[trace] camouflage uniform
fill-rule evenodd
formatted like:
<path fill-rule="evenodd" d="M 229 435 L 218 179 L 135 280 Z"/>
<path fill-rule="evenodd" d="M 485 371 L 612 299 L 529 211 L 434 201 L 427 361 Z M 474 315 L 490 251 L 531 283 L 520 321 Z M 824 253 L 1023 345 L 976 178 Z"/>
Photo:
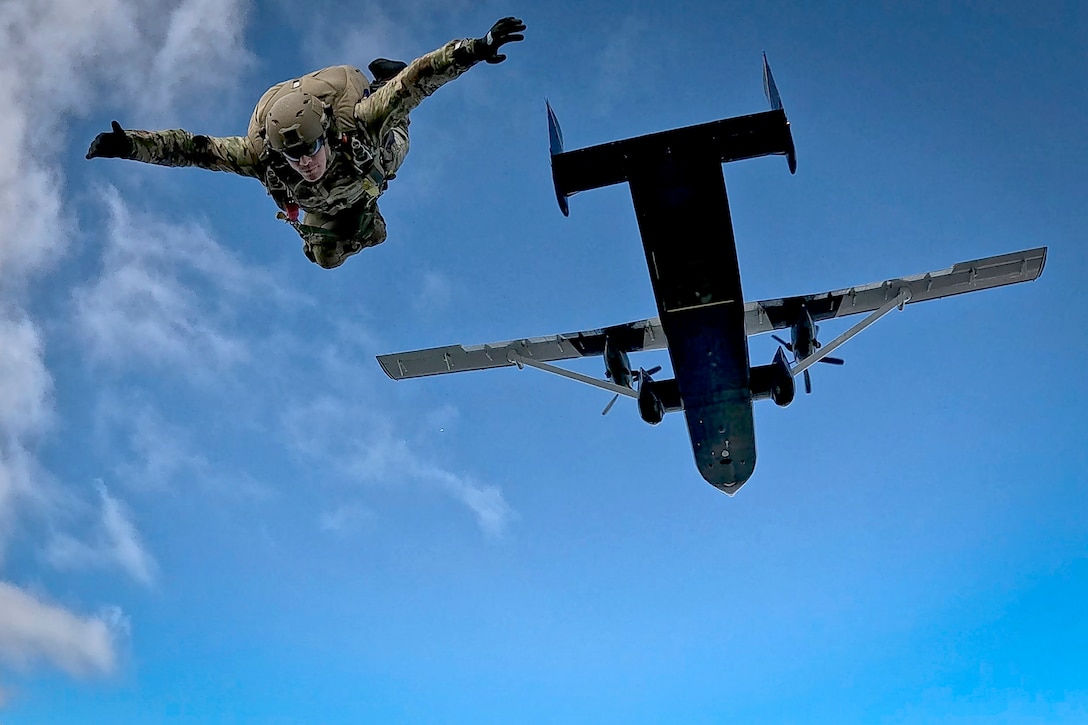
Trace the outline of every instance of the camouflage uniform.
<path fill-rule="evenodd" d="M 315 182 L 306 182 L 280 155 L 248 136 L 217 137 L 193 134 L 184 130 L 151 131 L 125 130 L 133 146 L 130 159 L 166 166 L 192 166 L 257 178 L 263 183 L 302 238 L 305 255 L 324 268 L 333 268 L 363 248 L 379 244 L 386 239 L 386 226 L 376 203 L 409 151 L 408 115 L 422 100 L 475 65 L 472 39 L 455 40 L 413 61 L 401 72 L 353 106 L 352 127 L 342 129 L 343 121 L 335 120 L 327 135 L 328 163 L 326 173 Z M 356 68 L 335 67 L 327 70 L 343 69 L 362 75 Z M 297 219 L 298 209 L 306 211 L 301 223 Z"/>

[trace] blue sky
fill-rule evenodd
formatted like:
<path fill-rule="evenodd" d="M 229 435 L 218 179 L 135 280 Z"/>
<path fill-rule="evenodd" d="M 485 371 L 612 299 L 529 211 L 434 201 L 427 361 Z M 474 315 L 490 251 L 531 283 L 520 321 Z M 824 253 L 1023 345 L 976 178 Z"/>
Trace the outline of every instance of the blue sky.
<path fill-rule="evenodd" d="M 0 234 L 0 721 L 13 723 L 666 722 L 1067 723 L 1088 721 L 1086 499 L 1085 252 L 1088 14 L 1078 2 L 905 4 L 721 3 L 269 2 L 234 0 L 13 0 L 0 5 L 0 76 L 11 91 L 1 119 L 0 199 L 9 223 Z M 758 469 L 741 493 L 729 499 L 699 479 L 680 416 L 651 429 L 625 404 L 601 418 L 608 395 L 530 369 L 390 382 L 374 362 L 379 353 L 452 343 L 478 343 L 591 328 L 651 316 L 655 308 L 627 189 L 621 186 L 577 195 L 564 219 L 551 192 L 544 99 L 552 101 L 572 148 L 763 110 L 760 52 L 767 51 L 792 124 L 800 168 L 792 178 L 780 158 L 725 167 L 747 299 L 811 293 L 943 268 L 960 261 L 1047 244 L 1048 265 L 1040 281 L 922 305 L 892 315 L 840 350 L 846 366 L 814 370 L 814 391 L 786 409 L 757 405 Z M 128 128 L 176 128 L 227 136 L 243 132 L 254 102 L 270 84 L 325 65 L 417 56 L 513 13 L 529 26 L 504 65 L 477 67 L 427 100 L 413 115 L 411 154 L 382 202 L 390 239 L 331 272 L 312 266 L 256 181 L 82 156 L 91 138 L 115 118 Z M 753 360 L 771 360 L 773 340 L 752 339 Z M 668 364 L 664 353 L 645 353 L 642 365 Z M 825 340 L 848 324 L 825 324 Z"/>

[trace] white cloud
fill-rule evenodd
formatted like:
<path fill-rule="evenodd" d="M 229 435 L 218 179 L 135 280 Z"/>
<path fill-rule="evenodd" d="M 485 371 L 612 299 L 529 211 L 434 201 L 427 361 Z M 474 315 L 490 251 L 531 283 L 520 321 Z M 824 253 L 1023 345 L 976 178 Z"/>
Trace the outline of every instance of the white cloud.
<path fill-rule="evenodd" d="M 46 364 L 40 327 L 26 309 L 25 297 L 35 278 L 50 270 L 67 253 L 75 226 L 60 154 L 67 149 L 68 121 L 111 103 L 121 103 L 156 117 L 169 115 L 178 102 L 231 86 L 249 58 L 241 39 L 247 0 L 5 0 L 0 3 L 0 83 L 7 101 L 0 125 L 4 146 L 0 168 L 0 205 L 15 221 L 0 230 L 0 552 L 28 511 L 54 523 L 67 520 L 85 504 L 81 497 L 65 490 L 40 467 L 32 445 L 51 423 L 53 378 Z M 23 668 L 46 664 L 75 676 L 106 674 L 117 668 L 115 640 L 124 618 L 115 610 L 97 617 L 78 615 L 7 583 L 0 582 L 0 663 Z M 101 488 L 94 545 L 80 544 L 69 536 L 68 559 L 109 560 L 140 581 L 151 582 L 155 569 L 122 505 Z M 169 286 L 157 290 L 149 281 L 117 276 L 115 280 L 143 290 L 159 312 L 185 310 Z M 226 360 L 236 353 L 228 343 L 197 336 Z M 173 317 L 172 321 L 191 333 L 187 320 Z"/>
<path fill-rule="evenodd" d="M 303 45 L 306 57 L 314 68 L 336 64 L 349 63 L 365 69 L 368 63 L 379 56 L 408 62 L 456 37 L 482 36 L 489 27 L 448 30 L 451 21 L 474 6 L 461 0 L 416 0 L 392 3 L 375 0 L 365 0 L 352 5 L 352 12 L 345 17 L 332 37 L 319 26 L 311 27 Z M 309 6 L 316 16 L 343 15 L 341 6 L 329 0 L 316 0 Z M 295 17 L 297 5 L 281 0 L 281 11 L 288 17 Z"/>
<path fill-rule="evenodd" d="M 42 490 L 37 463 L 32 453 L 32 441 L 46 429 L 53 416 L 51 393 L 53 382 L 44 364 L 42 342 L 38 329 L 16 309 L 14 319 L 0 315 L 0 562 L 15 523 L 17 507 L 27 502 L 45 503 L 54 494 Z"/>
<path fill-rule="evenodd" d="M 224 291 L 236 296 L 254 294 L 263 287 L 272 288 L 260 272 L 250 270 L 215 242 L 207 231 L 194 224 L 172 225 L 145 214 L 133 213 L 114 188 L 109 190 L 102 197 L 109 212 L 108 245 L 104 253 L 102 273 L 95 281 L 75 292 L 76 320 L 80 335 L 96 359 L 122 363 L 135 359 L 164 364 L 195 374 L 208 368 L 222 368 L 246 359 L 249 354 L 240 340 L 231 335 L 220 320 L 223 312 L 213 307 Z"/>
<path fill-rule="evenodd" d="M 184 0 L 171 14 L 165 37 L 151 64 L 150 77 L 136 96 L 145 112 L 154 113 L 155 109 L 170 108 L 177 99 L 206 99 L 208 90 L 226 91 L 234 87 L 243 70 L 254 63 L 254 58 L 245 48 L 242 36 L 249 0 Z"/>
<path fill-rule="evenodd" d="M 453 297 L 453 285 L 446 276 L 436 272 L 425 272 L 422 277 L 422 289 L 416 297 L 414 304 L 417 313 L 425 316 L 429 316 L 446 308 L 450 303 Z"/>
<path fill-rule="evenodd" d="M 0 581 L 0 660 L 10 666 L 25 669 L 44 663 L 59 668 L 73 676 L 105 675 L 114 671 L 117 661 L 115 646 L 116 631 L 111 625 L 110 618 L 94 617 L 82 617 L 56 605 L 46 603 L 12 584 Z"/>
<path fill-rule="evenodd" d="M 375 517 L 375 513 L 360 504 L 346 504 L 338 507 L 333 510 L 324 512 L 319 517 L 319 530 L 338 536 L 346 536 L 357 530 L 364 524 Z"/>
<path fill-rule="evenodd" d="M 46 549 L 46 558 L 51 564 L 62 569 L 99 568 L 119 568 L 141 584 L 149 585 L 153 582 L 158 565 L 145 549 L 138 531 L 129 518 L 124 506 L 119 500 L 110 496 L 104 484 L 98 483 L 96 487 L 100 500 L 100 510 L 95 532 L 90 542 L 81 541 L 68 534 L 58 534 Z"/>
<path fill-rule="evenodd" d="M 27 277 L 52 265 L 66 250 L 72 221 L 63 213 L 66 181 L 56 161 L 68 118 L 84 114 L 95 103 L 116 100 L 135 104 L 151 115 L 167 114 L 179 99 L 190 99 L 205 91 L 231 87 L 250 57 L 241 40 L 247 0 L 143 0 L 8 0 L 0 5 L 0 82 L 10 101 L 0 119 L 0 133 L 9 152 L 0 168 L 0 208 L 18 211 L 17 231 L 7 231 L 0 245 L 0 289 L 27 282 Z"/>
<path fill-rule="evenodd" d="M 423 466 L 413 462 L 411 468 L 414 475 L 438 485 L 452 497 L 470 509 L 476 517 L 478 526 L 489 537 L 498 538 L 503 535 L 516 514 L 506 501 L 500 488 L 493 485 L 481 485 L 469 478 L 456 475 L 438 468 Z"/>
<path fill-rule="evenodd" d="M 168 110 L 178 97 L 224 86 L 223 67 L 236 67 L 247 55 L 239 40 L 247 2 L 190 0 L 9 0 L 0 4 L 0 87 L 4 87 L 9 102 L 0 118 L 0 130 L 6 152 L 0 165 L 0 208 L 9 210 L 19 223 L 6 226 L 0 234 L 0 384 L 0 515 L 12 517 L 15 491 L 33 497 L 45 482 L 33 478 L 38 465 L 30 451 L 28 437 L 39 432 L 51 409 L 52 378 L 44 362 L 43 349 L 37 328 L 24 308 L 23 296 L 31 279 L 52 267 L 68 248 L 74 221 L 64 212 L 67 188 L 58 155 L 64 147 L 68 119 L 84 114 L 94 104 L 111 100 L 146 99 L 161 111 Z M 211 53 L 206 43 L 223 43 Z M 0 536 L 10 534 L 0 521 Z M 156 88 L 153 99 L 144 90 Z M 42 501 L 56 496 L 38 495 Z"/>
<path fill-rule="evenodd" d="M 628 96 L 632 87 L 645 86 L 648 82 L 646 75 L 645 53 L 642 49 L 646 47 L 655 47 L 655 43 L 647 43 L 646 39 L 654 30 L 635 17 L 628 17 L 608 33 L 594 68 L 600 71 L 590 75 L 596 88 L 590 96 L 595 99 L 594 113 L 598 116 L 612 115 L 617 98 Z M 645 93 L 650 94 L 653 89 L 645 88 Z"/>
<path fill-rule="evenodd" d="M 318 461 L 352 480 L 374 483 L 397 483 L 412 482 L 443 493 L 470 510 L 484 535 L 500 537 L 517 516 L 497 486 L 480 484 L 471 478 L 426 463 L 431 457 L 412 448 L 406 439 L 398 435 L 390 419 L 374 408 L 331 397 L 323 397 L 288 410 L 283 417 L 286 438 L 296 450 L 310 460 Z"/>
<path fill-rule="evenodd" d="M 36 463 L 29 451 L 17 442 L 7 441 L 0 441 L 0 564 L 2 562 L 7 543 L 15 525 L 18 506 L 24 499 L 33 495 L 34 487 L 33 483 Z"/>
<path fill-rule="evenodd" d="M 428 430 L 432 431 L 436 430 L 443 432 L 447 429 L 452 428 L 456 423 L 460 416 L 458 409 L 451 405 L 447 404 L 430 411 L 424 417 Z"/>
<path fill-rule="evenodd" d="M 52 415 L 51 397 L 52 389 L 52 379 L 45 366 L 43 358 L 43 345 L 38 329 L 26 318 L 11 319 L 0 316 L 0 435 L 10 439 L 18 439 L 28 434 L 40 432 Z"/>
<path fill-rule="evenodd" d="M 114 428 L 123 428 L 126 446 L 130 451 L 129 459 L 118 465 L 117 471 L 126 484 L 137 490 L 165 490 L 175 480 L 187 471 L 206 472 L 212 468 L 206 458 L 193 450 L 185 430 L 168 424 L 150 406 L 132 403 L 110 402 L 100 406 L 99 422 Z"/>
<path fill-rule="evenodd" d="M 140 493 L 211 493 L 223 498 L 243 499 L 247 504 L 268 499 L 272 492 L 267 486 L 247 475 L 229 473 L 199 452 L 199 442 L 193 439 L 195 431 L 175 424 L 165 418 L 150 403 L 137 399 L 107 395 L 102 397 L 96 409 L 96 433 L 102 447 L 116 463 L 112 464 L 117 479 L 132 491 Z"/>
<path fill-rule="evenodd" d="M 329 34 L 318 27 L 308 29 L 317 32 L 308 36 L 304 44 L 305 54 L 309 63 L 315 68 L 344 63 L 352 64 L 365 70 L 370 61 L 380 56 L 394 57 L 396 48 L 408 41 L 408 34 L 401 25 L 393 21 L 387 13 L 388 4 L 378 3 L 364 3 L 357 10 L 359 16 L 367 18 L 363 24 L 345 24 L 330 42 Z M 339 12 L 331 7 L 327 12 Z M 320 13 L 321 9 L 315 8 L 315 13 Z"/>

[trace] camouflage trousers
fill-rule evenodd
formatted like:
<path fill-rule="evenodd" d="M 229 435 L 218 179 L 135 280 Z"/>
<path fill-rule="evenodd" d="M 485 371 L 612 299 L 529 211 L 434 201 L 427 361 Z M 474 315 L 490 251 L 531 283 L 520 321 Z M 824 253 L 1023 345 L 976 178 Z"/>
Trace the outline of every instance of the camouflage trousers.
<path fill-rule="evenodd" d="M 387 234 L 385 221 L 376 203 L 372 202 L 357 210 L 349 210 L 333 216 L 327 216 L 313 212 L 307 212 L 297 229 L 303 240 L 303 252 L 309 260 L 326 269 L 338 268 L 346 259 L 365 248 L 375 246 L 385 241 Z"/>

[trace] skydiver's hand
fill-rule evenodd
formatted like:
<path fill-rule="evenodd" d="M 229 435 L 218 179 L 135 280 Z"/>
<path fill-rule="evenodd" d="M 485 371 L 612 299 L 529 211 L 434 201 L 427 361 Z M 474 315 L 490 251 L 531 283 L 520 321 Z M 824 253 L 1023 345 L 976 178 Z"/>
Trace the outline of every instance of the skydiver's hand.
<path fill-rule="evenodd" d="M 522 32 L 527 27 L 520 19 L 513 17 L 506 17 L 496 22 L 485 36 L 475 40 L 474 47 L 476 58 L 493 64 L 503 62 L 507 56 L 496 51 L 505 43 L 520 41 L 524 39 Z"/>
<path fill-rule="evenodd" d="M 91 159 L 96 157 L 111 158 L 131 158 L 133 151 L 133 145 L 118 122 L 115 119 L 112 123 L 112 131 L 98 134 L 92 142 L 84 158 Z"/>

